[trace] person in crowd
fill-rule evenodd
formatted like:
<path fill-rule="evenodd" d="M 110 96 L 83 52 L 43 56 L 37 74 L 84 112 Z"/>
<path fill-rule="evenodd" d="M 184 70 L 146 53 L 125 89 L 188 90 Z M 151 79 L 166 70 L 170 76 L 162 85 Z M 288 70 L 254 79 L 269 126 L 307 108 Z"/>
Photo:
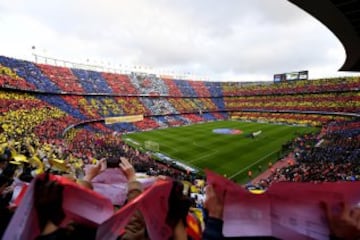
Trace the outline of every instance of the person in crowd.
<path fill-rule="evenodd" d="M 40 235 L 36 237 L 36 240 L 78 239 L 95 239 L 97 228 L 74 222 L 64 227 L 61 227 L 61 223 L 65 218 L 65 214 L 62 207 L 64 187 L 56 181 L 49 180 L 49 174 L 45 173 L 42 177 L 37 178 L 35 183 L 34 198 L 34 206 L 37 213 L 37 217 L 40 231 Z"/>

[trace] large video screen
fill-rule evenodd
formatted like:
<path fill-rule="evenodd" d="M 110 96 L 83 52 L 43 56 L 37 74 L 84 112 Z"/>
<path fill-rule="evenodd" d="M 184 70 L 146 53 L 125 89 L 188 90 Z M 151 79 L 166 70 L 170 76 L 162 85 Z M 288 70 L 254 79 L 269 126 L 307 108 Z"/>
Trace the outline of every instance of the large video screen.
<path fill-rule="evenodd" d="M 299 79 L 302 80 L 307 80 L 308 78 L 308 71 L 302 71 L 300 72 L 299 73 Z"/>
<path fill-rule="evenodd" d="M 274 79 L 273 79 L 275 83 L 279 82 L 288 81 L 307 80 L 308 78 L 308 71 L 300 71 L 296 72 L 291 72 L 279 74 L 274 74 Z"/>

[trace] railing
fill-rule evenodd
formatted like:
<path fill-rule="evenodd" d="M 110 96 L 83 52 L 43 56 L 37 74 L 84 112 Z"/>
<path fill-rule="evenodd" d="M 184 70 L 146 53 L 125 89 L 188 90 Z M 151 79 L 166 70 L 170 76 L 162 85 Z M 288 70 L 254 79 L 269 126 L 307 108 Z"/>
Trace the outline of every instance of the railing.
<path fill-rule="evenodd" d="M 137 73 L 154 74 L 158 77 L 174 79 L 189 80 L 209 80 L 209 77 L 200 76 L 198 75 L 194 75 L 190 73 L 178 73 L 174 71 L 162 70 L 158 70 L 154 68 L 139 65 L 137 66 L 133 66 L 123 65 L 119 64 L 118 67 L 112 67 L 110 63 L 107 65 L 103 62 L 91 64 L 89 59 L 86 60 L 86 63 L 82 63 L 66 60 L 45 56 L 40 55 L 33 53 L 34 58 L 36 63 L 41 63 L 56 66 L 81 69 L 88 70 L 113 73 L 124 74 Z"/>

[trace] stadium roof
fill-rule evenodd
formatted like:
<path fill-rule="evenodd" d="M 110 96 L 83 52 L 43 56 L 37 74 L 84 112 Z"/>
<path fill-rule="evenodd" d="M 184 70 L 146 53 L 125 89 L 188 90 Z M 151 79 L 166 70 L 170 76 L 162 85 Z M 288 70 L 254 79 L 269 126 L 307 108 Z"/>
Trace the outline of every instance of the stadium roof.
<path fill-rule="evenodd" d="M 291 2 L 306 11 L 327 26 L 337 37 L 342 43 L 346 52 L 346 59 L 344 65 L 338 70 L 345 71 L 360 71 L 360 0 L 288 0 Z"/>

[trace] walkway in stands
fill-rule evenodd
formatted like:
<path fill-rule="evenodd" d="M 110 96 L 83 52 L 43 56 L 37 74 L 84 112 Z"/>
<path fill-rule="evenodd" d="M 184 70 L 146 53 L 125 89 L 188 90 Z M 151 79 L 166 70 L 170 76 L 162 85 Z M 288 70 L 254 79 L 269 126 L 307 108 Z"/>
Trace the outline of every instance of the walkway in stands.
<path fill-rule="evenodd" d="M 289 161 L 291 162 L 295 162 L 294 154 L 292 153 L 291 152 L 288 156 L 278 161 L 274 164 L 273 164 L 272 168 L 276 170 L 278 167 L 279 169 L 285 167 L 289 165 Z M 267 179 L 272 173 L 270 168 L 264 172 L 259 175 L 251 181 L 254 185 L 258 183 L 263 179 Z"/>

